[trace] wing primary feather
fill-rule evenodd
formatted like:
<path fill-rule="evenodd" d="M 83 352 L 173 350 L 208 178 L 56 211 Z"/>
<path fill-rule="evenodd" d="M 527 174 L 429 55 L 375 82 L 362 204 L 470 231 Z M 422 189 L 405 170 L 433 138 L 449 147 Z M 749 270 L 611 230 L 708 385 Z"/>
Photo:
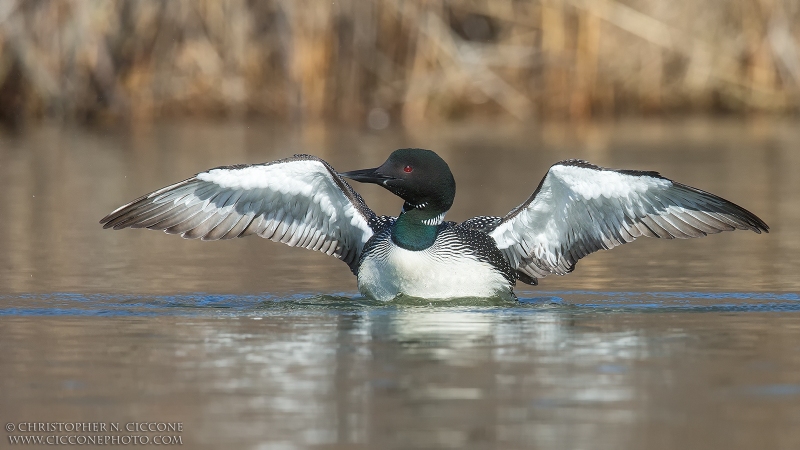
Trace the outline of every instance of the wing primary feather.
<path fill-rule="evenodd" d="M 658 220 L 659 216 L 654 214 L 648 215 L 642 218 L 642 220 L 655 235 L 656 237 L 666 239 L 673 239 L 674 237 L 665 229 L 661 226 Z"/>
<path fill-rule="evenodd" d="M 163 229 L 164 232 L 168 234 L 182 234 L 196 227 L 208 219 L 210 213 L 201 210 L 199 213 L 179 223 L 167 228 L 161 228 L 155 227 L 150 229 Z M 197 207 L 201 208 L 202 205 L 198 204 Z"/>
<path fill-rule="evenodd" d="M 199 224 L 183 233 L 181 236 L 187 239 L 196 239 L 201 238 L 211 231 L 219 222 L 218 214 L 211 213 L 202 220 Z"/>
<path fill-rule="evenodd" d="M 690 210 L 686 210 L 686 214 L 702 222 L 713 231 L 709 231 L 710 234 L 713 233 L 715 234 L 724 231 L 729 231 L 730 227 L 725 223 L 718 220 L 706 212 Z"/>
<path fill-rule="evenodd" d="M 317 251 L 320 249 L 322 235 L 321 231 L 319 228 L 315 229 L 314 233 L 308 248 Z"/>
<path fill-rule="evenodd" d="M 307 248 L 307 246 L 313 236 L 313 227 L 311 223 L 307 223 L 304 229 L 303 233 L 298 241 L 298 246 L 300 247 Z"/>
<path fill-rule="evenodd" d="M 681 211 L 676 211 L 674 214 L 689 225 L 696 229 L 699 233 L 703 233 L 705 235 L 718 232 L 707 224 L 690 214 L 684 209 L 679 210 Z"/>
<path fill-rule="evenodd" d="M 704 232 L 693 225 L 686 220 L 684 220 L 684 216 L 680 211 L 674 210 L 665 218 L 674 226 L 684 234 L 684 238 L 695 238 L 707 235 Z"/>
<path fill-rule="evenodd" d="M 307 229 L 304 223 L 299 220 L 294 221 L 296 225 L 294 229 L 290 239 L 285 243 L 288 245 L 293 247 L 300 243 Z"/>
<path fill-rule="evenodd" d="M 163 205 L 159 205 L 151 209 L 148 209 L 142 213 L 138 213 L 138 209 L 131 210 L 123 216 L 108 222 L 104 225 L 104 228 L 112 227 L 116 230 L 122 229 L 128 227 L 130 227 L 138 222 L 157 216 L 167 211 L 174 206 L 169 204 L 165 204 Z"/>
<path fill-rule="evenodd" d="M 148 225 L 148 228 L 162 230 L 178 225 L 185 221 L 202 212 L 202 205 L 198 204 L 195 204 L 184 209 L 177 207 L 172 210 L 173 214 L 165 217 L 157 222 Z"/>
<path fill-rule="evenodd" d="M 273 219 L 275 214 L 271 214 L 263 218 L 257 229 L 256 234 L 263 238 L 271 239 L 275 229 L 279 223 Z"/>
<path fill-rule="evenodd" d="M 113 217 L 109 218 L 104 224 L 104 228 L 110 228 L 119 225 L 121 227 L 116 229 L 124 228 L 126 223 L 130 223 L 135 221 L 139 218 L 155 210 L 163 211 L 170 208 L 172 205 L 166 205 L 140 202 L 129 206 Z"/>
<path fill-rule="evenodd" d="M 265 228 L 262 232 L 258 233 L 267 239 L 274 240 L 275 234 L 278 227 L 283 225 L 283 219 L 286 213 L 286 211 L 281 207 L 274 213 L 274 217 L 270 213 L 270 220 L 267 228 Z"/>
<path fill-rule="evenodd" d="M 182 207 L 170 206 L 172 207 L 160 213 L 133 222 L 128 226 L 132 228 L 148 228 L 161 222 L 166 220 L 184 209 Z"/>
<path fill-rule="evenodd" d="M 667 239 L 680 238 L 686 237 L 686 235 L 679 230 L 671 223 L 666 215 L 652 215 L 651 218 L 663 229 L 670 235 Z"/>
<path fill-rule="evenodd" d="M 254 234 L 258 235 L 258 231 L 261 226 L 265 221 L 264 215 L 256 215 L 251 221 L 249 225 L 244 229 L 240 235 L 242 237 L 248 236 Z"/>
<path fill-rule="evenodd" d="M 280 242 L 288 244 L 294 237 L 294 235 L 297 230 L 298 224 L 299 224 L 299 220 L 291 216 L 292 220 L 291 223 L 289 223 L 285 230 L 280 237 Z"/>
<path fill-rule="evenodd" d="M 237 213 L 230 213 L 222 217 L 221 221 L 208 232 L 202 239 L 208 241 L 220 240 L 224 236 L 243 218 Z"/>
<path fill-rule="evenodd" d="M 231 239 L 238 238 L 242 232 L 250 223 L 253 219 L 253 213 L 242 215 L 238 215 L 239 218 L 236 222 L 224 235 L 219 238 L 222 240 L 227 240 Z"/>

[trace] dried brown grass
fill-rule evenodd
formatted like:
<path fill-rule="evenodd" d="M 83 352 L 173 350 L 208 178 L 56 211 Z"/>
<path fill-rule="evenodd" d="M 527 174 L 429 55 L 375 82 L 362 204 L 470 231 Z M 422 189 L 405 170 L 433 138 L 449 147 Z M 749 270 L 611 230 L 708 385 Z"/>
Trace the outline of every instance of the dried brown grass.
<path fill-rule="evenodd" d="M 440 2 L 417 0 L 272 0 L 5 0 L 0 3 L 0 120 L 17 125 L 31 116 L 82 121 L 103 120 L 143 120 L 178 115 L 263 116 L 307 120 L 330 119 L 361 124 L 370 118 L 380 128 L 389 116 L 409 124 L 469 116 L 506 116 L 519 119 L 584 118 L 622 114 L 651 114 L 677 112 L 797 112 L 800 106 L 800 3 L 793 0 L 625 0 L 459 0 Z"/>

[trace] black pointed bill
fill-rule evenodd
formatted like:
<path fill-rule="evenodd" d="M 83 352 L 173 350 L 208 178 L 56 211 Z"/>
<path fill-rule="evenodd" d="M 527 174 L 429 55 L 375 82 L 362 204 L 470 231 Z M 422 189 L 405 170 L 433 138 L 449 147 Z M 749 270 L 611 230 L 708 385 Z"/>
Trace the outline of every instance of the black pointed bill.
<path fill-rule="evenodd" d="M 393 177 L 379 172 L 379 168 L 372 168 L 370 169 L 364 169 L 345 172 L 341 172 L 340 175 L 362 183 L 372 183 L 382 185 L 391 180 L 396 179 Z"/>

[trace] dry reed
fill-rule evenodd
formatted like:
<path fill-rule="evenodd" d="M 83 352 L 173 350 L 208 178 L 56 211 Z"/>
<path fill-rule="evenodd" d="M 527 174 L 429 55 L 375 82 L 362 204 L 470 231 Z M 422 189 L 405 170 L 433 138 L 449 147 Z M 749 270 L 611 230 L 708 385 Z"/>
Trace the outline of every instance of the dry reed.
<path fill-rule="evenodd" d="M 15 126 L 29 117 L 68 120 L 150 120 L 157 117 L 182 115 L 261 116 L 308 120 L 331 119 L 383 127 L 393 118 L 408 124 L 470 116 L 506 115 L 517 119 L 584 118 L 622 114 L 648 114 L 678 112 L 798 112 L 800 102 L 800 2 L 792 0 L 624 0 L 461 0 L 445 1 L 403 0 L 273 0 L 0 0 L 0 120 Z"/>

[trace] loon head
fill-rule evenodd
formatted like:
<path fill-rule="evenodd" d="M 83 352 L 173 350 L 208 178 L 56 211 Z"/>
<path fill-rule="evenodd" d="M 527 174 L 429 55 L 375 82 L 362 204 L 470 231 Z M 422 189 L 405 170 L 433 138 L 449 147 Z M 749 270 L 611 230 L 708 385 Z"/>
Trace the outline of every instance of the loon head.
<path fill-rule="evenodd" d="M 360 182 L 378 184 L 405 200 L 404 210 L 418 209 L 436 213 L 448 211 L 452 205 L 455 196 L 456 186 L 454 178 L 446 162 L 433 151 L 422 149 L 407 148 L 394 151 L 382 165 L 376 168 L 358 170 L 342 173 L 341 175 Z"/>

